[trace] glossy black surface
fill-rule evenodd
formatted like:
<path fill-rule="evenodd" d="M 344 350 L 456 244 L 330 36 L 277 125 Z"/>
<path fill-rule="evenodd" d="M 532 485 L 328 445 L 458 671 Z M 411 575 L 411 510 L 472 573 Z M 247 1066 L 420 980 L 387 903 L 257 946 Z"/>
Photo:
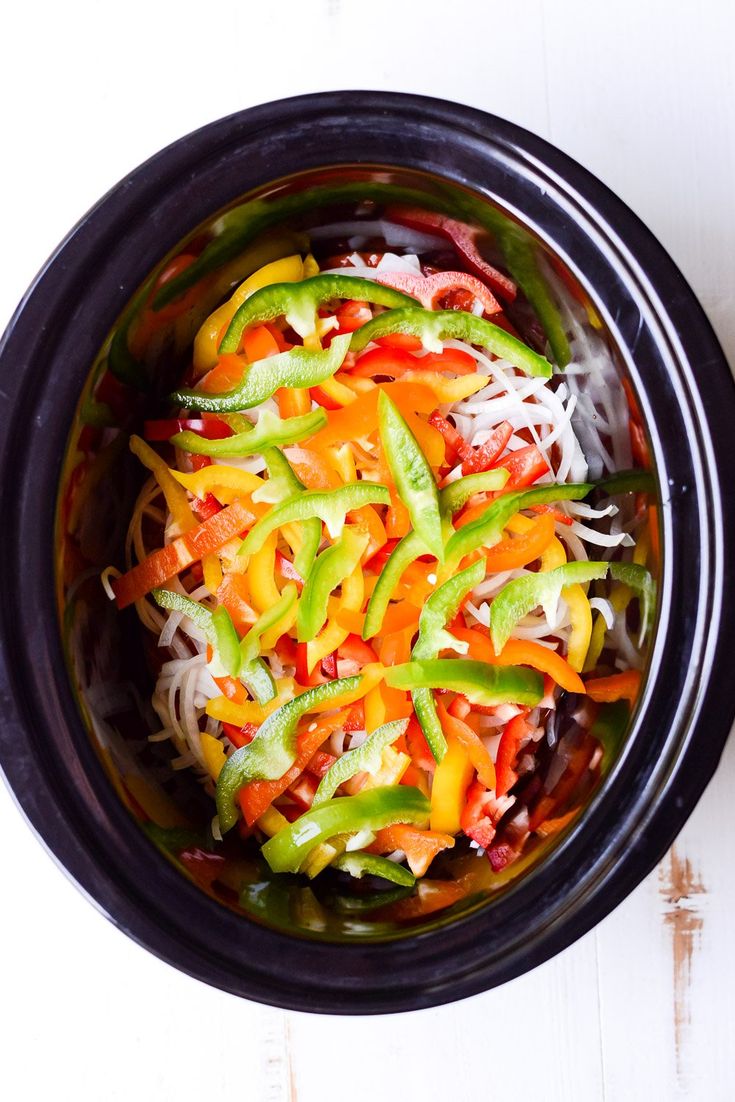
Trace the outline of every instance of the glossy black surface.
<path fill-rule="evenodd" d="M 375 93 L 334 93 L 273 103 L 228 118 L 183 139 L 131 174 L 85 217 L 45 268 L 8 329 L 0 355 L 2 382 L 0 433 L 3 518 L 14 518 L 0 547 L 6 598 L 2 603 L 3 665 L 0 678 L 5 723 L 0 733 L 2 768 L 29 820 L 67 871 L 113 921 L 152 951 L 196 977 L 245 996 L 299 1009 L 351 1013 L 389 1011 L 430 1005 L 477 992 L 527 970 L 573 941 L 618 903 L 662 855 L 691 810 L 718 762 L 735 707 L 728 667 L 735 636 L 733 581 L 726 568 L 735 550 L 735 494 L 724 477 L 732 466 L 735 393 L 727 365 L 701 309 L 674 264 L 634 215 L 601 184 L 563 154 L 518 127 L 467 108 L 422 98 Z M 545 240 L 592 294 L 637 388 L 659 478 L 664 555 L 660 613 L 649 678 L 625 752 L 581 822 L 540 866 L 486 908 L 434 931 L 379 944 L 330 945 L 304 941 L 259 927 L 216 905 L 161 858 L 130 818 L 102 771 L 77 712 L 64 663 L 57 624 L 51 537 L 62 456 L 80 390 L 99 347 L 127 300 L 162 255 L 215 210 L 248 190 L 298 169 L 359 162 L 425 169 L 496 199 Z"/>

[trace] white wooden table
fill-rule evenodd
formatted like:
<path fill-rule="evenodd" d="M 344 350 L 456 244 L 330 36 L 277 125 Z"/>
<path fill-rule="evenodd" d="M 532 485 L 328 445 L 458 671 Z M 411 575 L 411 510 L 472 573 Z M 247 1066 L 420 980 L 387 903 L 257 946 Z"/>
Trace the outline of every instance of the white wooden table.
<path fill-rule="evenodd" d="M 279 0 L 263 5 L 232 0 L 207 5 L 130 0 L 125 5 L 43 0 L 6 9 L 1 83 L 3 168 L 0 185 L 3 216 L 0 312 L 4 321 L 50 249 L 94 200 L 138 162 L 195 126 L 253 103 L 321 88 L 371 87 L 428 93 L 464 101 L 519 122 L 564 148 L 607 182 L 641 215 L 668 248 L 697 291 L 730 357 L 735 363 L 735 95 L 732 54 L 735 9 L 730 0 L 702 0 L 696 5 L 658 0 L 619 0 L 613 5 L 580 0 L 427 0 L 422 1 Z M 614 914 L 560 957 L 500 989 L 445 1008 L 386 1018 L 328 1019 L 271 1010 L 210 990 L 159 962 L 112 929 L 69 884 L 31 836 L 4 790 L 0 790 L 3 890 L 0 911 L 0 1096 L 13 1102 L 53 1097 L 56 1102 L 185 1102 L 219 1096 L 256 1102 L 320 1102 L 517 1096 L 574 1102 L 692 1099 L 725 1102 L 735 1097 L 734 816 L 735 744 L 731 744 L 713 783 L 669 856 Z"/>

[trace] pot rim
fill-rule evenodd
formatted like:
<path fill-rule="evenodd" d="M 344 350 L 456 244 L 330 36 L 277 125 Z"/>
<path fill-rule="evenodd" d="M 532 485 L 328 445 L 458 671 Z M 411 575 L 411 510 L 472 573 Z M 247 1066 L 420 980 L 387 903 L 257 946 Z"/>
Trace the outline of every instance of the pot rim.
<path fill-rule="evenodd" d="M 717 765 L 735 710 L 735 696 L 719 693 L 735 634 L 735 585 L 724 567 L 735 549 L 735 499 L 720 474 L 733 450 L 730 433 L 735 407 L 735 386 L 713 331 L 683 276 L 647 228 L 606 186 L 562 152 L 516 125 L 462 105 L 408 94 L 347 91 L 299 96 L 240 111 L 178 140 L 125 177 L 81 220 L 44 266 L 11 321 L 0 348 L 6 415 L 0 422 L 1 515 L 19 518 L 0 554 L 9 593 L 17 593 L 26 571 L 34 580 L 34 593 L 18 609 L 2 604 L 0 686 L 7 721 L 0 733 L 0 760 L 7 783 L 28 820 L 59 864 L 109 919 L 159 957 L 198 978 L 248 998 L 297 1009 L 346 1014 L 414 1009 L 464 997 L 516 976 L 567 946 L 618 904 L 662 856 L 692 810 Z M 265 144 L 272 132 L 325 137 L 338 149 L 337 128 L 367 118 L 364 149 L 378 149 L 376 134 L 402 136 L 390 164 L 414 170 L 407 133 L 425 157 L 438 157 L 441 143 L 461 155 L 440 174 L 499 201 L 549 242 L 596 299 L 632 376 L 648 423 L 661 491 L 664 554 L 659 621 L 645 690 L 622 755 L 577 824 L 538 868 L 475 913 L 390 942 L 331 944 L 300 940 L 251 923 L 245 938 L 252 958 L 233 975 L 223 950 L 207 943 L 201 924 L 213 903 L 166 863 L 134 825 L 101 769 L 73 700 L 56 627 L 51 547 L 29 535 L 47 530 L 70 412 L 85 376 L 78 371 L 58 385 L 58 396 L 39 390 L 40 365 L 49 353 L 49 328 L 58 333 L 57 364 L 61 359 L 71 322 L 88 307 L 91 279 L 106 312 L 74 355 L 89 368 L 105 334 L 147 271 L 183 236 L 180 223 L 162 223 L 176 196 L 184 195 L 189 231 L 198 223 L 191 200 L 197 176 L 249 144 Z M 483 164 L 494 181 L 514 169 L 524 187 L 522 210 L 472 175 Z M 638 313 L 615 317 L 608 287 L 594 282 L 613 272 Z M 668 376 L 660 394 L 647 389 L 644 358 L 653 348 Z M 678 415 L 690 451 L 664 439 L 666 413 Z M 658 715 L 670 726 L 646 754 L 640 735 Z M 244 920 L 218 907 L 217 930 L 231 935 Z M 530 936 L 498 941 L 501 915 Z M 530 905 L 544 900 L 533 931 L 519 926 Z M 197 926 L 170 924 L 174 902 Z M 568 218 L 553 238 L 552 209 Z M 686 641 L 675 656 L 663 643 L 683 637 Z M 159 236 L 150 231 L 150 210 L 159 213 Z M 337 951 L 342 976 L 331 977 Z M 47 484 L 39 491 L 36 460 Z M 671 703 L 672 685 L 681 689 L 677 704 Z M 707 390 L 698 385 L 703 368 L 707 371 Z M 57 742 L 49 747 L 46 733 L 55 729 Z M 673 601 L 683 585 L 688 600 Z M 66 317 L 62 332 L 53 323 Z"/>

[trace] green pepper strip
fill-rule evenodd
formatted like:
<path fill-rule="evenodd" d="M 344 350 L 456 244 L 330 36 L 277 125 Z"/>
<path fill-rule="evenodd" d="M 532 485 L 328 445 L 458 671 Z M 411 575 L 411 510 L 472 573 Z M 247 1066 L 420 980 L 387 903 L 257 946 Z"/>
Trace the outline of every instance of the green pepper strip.
<path fill-rule="evenodd" d="M 316 807 L 333 797 L 337 788 L 360 772 L 375 773 L 380 767 L 382 753 L 384 749 L 405 733 L 409 723 L 408 718 L 387 723 L 375 729 L 360 746 L 345 753 L 335 761 L 322 778 L 314 796 L 312 806 Z"/>
<path fill-rule="evenodd" d="M 455 338 L 486 348 L 493 354 L 507 361 L 530 376 L 550 378 L 553 370 L 550 362 L 503 329 L 484 319 L 463 311 L 427 311 L 419 308 L 413 307 L 387 311 L 378 315 L 353 333 L 350 347 L 353 352 L 362 351 L 369 342 L 391 334 L 402 333 L 418 337 L 429 351 L 442 352 L 441 340 L 448 338 Z"/>
<path fill-rule="evenodd" d="M 416 306 L 414 298 L 365 278 L 336 275 L 319 275 L 297 282 L 273 284 L 254 292 L 237 310 L 219 346 L 219 354 L 233 353 L 238 350 L 243 333 L 250 326 L 284 316 L 289 326 L 302 338 L 309 336 L 314 330 L 318 307 L 331 299 L 347 299 L 364 301 L 388 307 Z"/>
<path fill-rule="evenodd" d="M 381 390 L 378 400 L 378 413 L 380 436 L 384 454 L 400 497 L 410 516 L 413 528 L 433 555 L 443 562 L 444 552 L 439 495 L 433 471 L 422 450 L 401 414 L 386 393 Z"/>
<path fill-rule="evenodd" d="M 630 708 L 627 701 L 620 700 L 613 702 L 600 704 L 595 720 L 590 730 L 590 734 L 600 742 L 603 748 L 603 754 L 600 765 L 602 775 L 607 774 L 620 748 L 630 717 Z"/>
<path fill-rule="evenodd" d="M 204 633 L 216 656 L 228 676 L 237 677 L 245 684 L 253 698 L 262 705 L 276 697 L 276 687 L 268 666 L 259 658 L 253 657 L 243 662 L 234 625 L 227 611 L 222 605 L 213 612 L 187 597 L 166 589 L 155 589 L 150 593 L 160 607 L 181 612 L 194 622 Z"/>
<path fill-rule="evenodd" d="M 299 642 L 309 642 L 315 638 L 327 619 L 328 601 L 331 594 L 355 570 L 369 541 L 369 534 L 363 530 L 348 527 L 344 531 L 342 538 L 322 552 L 316 560 L 306 579 L 297 613 L 297 637 Z"/>
<path fill-rule="evenodd" d="M 268 609 L 260 615 L 239 644 L 242 663 L 245 665 L 258 657 L 260 650 L 260 640 L 263 634 L 276 624 L 292 609 L 298 598 L 298 592 L 295 584 L 289 583 L 284 588 L 278 601 Z"/>
<path fill-rule="evenodd" d="M 282 419 L 267 409 L 262 412 L 257 423 L 251 430 L 227 438 L 210 440 L 193 431 L 185 431 L 175 434 L 171 439 L 172 444 L 190 453 L 215 457 L 246 456 L 255 454 L 277 445 L 288 445 L 300 441 L 316 432 L 327 423 L 327 415 L 323 408 L 306 414 Z"/>
<path fill-rule="evenodd" d="M 471 702 L 486 706 L 493 706 L 503 703 L 509 703 L 536 706 L 543 697 L 543 677 L 534 670 L 515 666 L 494 666 L 484 662 L 464 659 L 432 659 L 408 662 L 385 670 L 385 683 L 394 688 L 413 691 L 418 688 L 434 689 L 443 688 L 465 695 Z"/>
<path fill-rule="evenodd" d="M 348 350 L 351 335 L 343 334 L 333 338 L 329 349 L 322 351 L 312 351 L 299 346 L 248 365 L 242 382 L 232 390 L 221 394 L 210 394 L 194 389 L 182 389 L 174 392 L 169 398 L 173 404 L 189 409 L 211 412 L 235 412 L 253 407 L 268 399 L 281 387 L 304 388 L 315 386 L 329 378 L 341 367 Z"/>
<path fill-rule="evenodd" d="M 445 629 L 445 624 L 455 617 L 465 596 L 484 579 L 486 570 L 484 560 L 479 560 L 438 587 L 429 597 L 421 612 L 419 623 L 419 634 L 412 651 L 412 660 L 436 659 L 441 650 L 452 649 L 459 653 L 466 653 L 469 644 L 459 641 Z M 417 688 L 412 691 L 412 698 L 416 715 L 430 749 L 437 763 L 443 759 L 447 746 L 431 688 Z"/>
<path fill-rule="evenodd" d="M 635 592 L 639 599 L 641 611 L 641 642 L 645 637 L 652 625 L 657 590 L 656 583 L 651 574 L 644 566 L 634 563 L 613 562 L 609 566 L 609 573 L 613 579 L 626 585 Z"/>
<path fill-rule="evenodd" d="M 328 491 L 308 491 L 294 499 L 290 499 L 275 507 L 254 525 L 241 546 L 239 553 L 247 555 L 257 552 L 264 544 L 271 533 L 285 524 L 317 517 L 325 523 L 330 536 L 334 539 L 340 535 L 347 513 L 370 504 L 390 504 L 390 496 L 387 487 L 379 483 L 359 482 L 350 484 Z"/>
<path fill-rule="evenodd" d="M 562 484 L 544 485 L 525 490 L 513 491 L 495 500 L 480 517 L 457 530 L 449 539 L 446 549 L 447 562 L 456 563 L 467 555 L 481 547 L 491 547 L 501 540 L 504 526 L 516 512 L 534 505 L 566 500 L 578 500 L 587 496 L 595 486 L 591 483 L 573 484 Z"/>
<path fill-rule="evenodd" d="M 303 492 L 307 489 L 296 475 L 286 457 L 276 448 L 268 448 L 263 454 L 269 473 L 269 479 L 262 489 L 257 490 L 252 496 L 254 501 L 263 501 L 278 504 Z M 300 522 L 302 544 L 294 558 L 294 568 L 305 579 L 311 569 L 322 539 L 322 525 L 317 516 Z"/>
<path fill-rule="evenodd" d="M 499 654 L 518 622 L 538 605 L 542 605 L 548 616 L 552 612 L 564 587 L 602 579 L 607 575 L 609 563 L 578 561 L 565 564 L 547 572 L 525 575 L 507 583 L 493 600 L 490 607 L 490 631 L 495 653 Z"/>
<path fill-rule="evenodd" d="M 362 637 L 367 640 L 378 634 L 391 598 L 404 572 L 412 562 L 427 551 L 421 539 L 415 531 L 411 531 L 397 544 L 382 570 L 368 604 L 363 628 Z M 507 480 L 509 474 L 503 468 L 467 476 L 455 481 L 439 492 L 443 531 L 452 532 L 451 515 L 463 507 L 474 494 L 501 489 Z"/>
<path fill-rule="evenodd" d="M 521 287 L 538 318 L 546 335 L 553 355 L 559 367 L 563 369 L 571 360 L 570 348 L 562 320 L 545 281 L 539 270 L 536 257 L 538 248 L 528 240 L 521 240 L 516 233 L 504 232 L 500 236 L 500 243 L 511 276 Z"/>
<path fill-rule="evenodd" d="M 297 755 L 295 729 L 301 717 L 317 706 L 337 698 L 356 689 L 361 681 L 360 675 L 330 681 L 306 690 L 294 699 L 287 702 L 266 718 L 252 742 L 236 750 L 227 760 L 220 773 L 216 788 L 217 808 L 221 830 L 226 833 L 237 822 L 236 796 L 244 785 L 256 780 L 278 780 L 292 767 Z"/>
<path fill-rule="evenodd" d="M 394 823 L 426 823 L 430 813 L 430 802 L 418 789 L 407 786 L 386 786 L 367 790 L 350 797 L 335 798 L 308 812 L 281 830 L 263 846 L 262 853 L 273 872 L 297 872 L 315 847 L 337 834 L 354 833 L 363 830 L 377 830 Z"/>
<path fill-rule="evenodd" d="M 359 851 L 342 854 L 332 862 L 332 867 L 344 872 L 348 872 L 351 876 L 359 879 L 366 875 L 376 876 L 401 886 L 412 887 L 415 883 L 415 876 L 403 866 L 386 858 Z"/>
<path fill-rule="evenodd" d="M 631 469 L 616 473 L 595 483 L 597 488 L 611 496 L 629 492 L 643 492 L 654 494 L 656 490 L 656 483 L 652 472 L 644 469 Z"/>

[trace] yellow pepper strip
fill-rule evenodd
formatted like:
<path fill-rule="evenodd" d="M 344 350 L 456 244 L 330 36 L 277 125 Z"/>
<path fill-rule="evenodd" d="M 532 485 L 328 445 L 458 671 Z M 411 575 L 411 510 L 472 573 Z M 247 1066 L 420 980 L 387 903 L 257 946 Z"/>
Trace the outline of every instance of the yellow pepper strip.
<path fill-rule="evenodd" d="M 637 541 L 633 553 L 633 562 L 639 565 L 646 566 L 651 546 L 651 538 L 650 527 L 647 522 Z"/>
<path fill-rule="evenodd" d="M 598 613 L 593 628 L 589 647 L 582 672 L 588 673 L 596 667 L 605 642 L 607 628 L 606 623 L 601 613 Z M 632 597 L 632 590 L 622 583 L 614 583 L 609 599 L 614 611 L 618 614 L 624 611 Z"/>
<path fill-rule="evenodd" d="M 365 617 L 365 613 L 348 610 L 337 611 L 334 617 L 339 626 L 351 634 L 361 635 L 363 629 Z"/>
<path fill-rule="evenodd" d="M 216 697 L 206 703 L 206 714 L 217 720 L 230 723 L 237 727 L 241 727 L 248 723 L 260 725 L 271 713 L 295 696 L 295 686 L 292 678 L 278 679 L 276 683 L 278 691 L 276 698 L 262 706 L 252 701 L 247 701 L 238 704 L 224 696 Z"/>
<path fill-rule="evenodd" d="M 289 611 L 269 629 L 261 636 L 260 645 L 261 653 L 270 650 L 275 646 L 278 639 L 292 628 L 296 622 L 298 609 L 298 602 L 295 602 Z"/>
<path fill-rule="evenodd" d="M 216 782 L 220 772 L 226 761 L 226 755 L 224 745 L 220 740 L 205 732 L 200 735 L 200 743 L 205 765 L 213 780 Z"/>
<path fill-rule="evenodd" d="M 265 265 L 255 272 L 239 286 L 229 300 L 216 309 L 204 322 L 195 337 L 193 349 L 193 361 L 196 377 L 200 376 L 216 365 L 218 357 L 218 347 L 220 334 L 225 326 L 229 325 L 237 310 L 248 297 L 258 290 L 274 283 L 300 281 L 304 276 L 304 263 L 299 255 L 292 255 Z"/>
<path fill-rule="evenodd" d="M 356 470 L 352 448 L 349 443 L 345 443 L 339 446 L 332 445 L 325 449 L 325 456 L 331 464 L 341 479 L 345 484 L 357 481 Z"/>
<path fill-rule="evenodd" d="M 196 526 L 198 522 L 193 514 L 185 491 L 172 476 L 166 462 L 136 434 L 130 437 L 130 449 L 147 469 L 152 472 L 162 490 L 169 511 L 179 533 L 185 532 Z"/>
<path fill-rule="evenodd" d="M 222 487 L 236 491 L 242 496 L 248 496 L 264 486 L 264 480 L 258 476 L 232 466 L 216 464 L 211 464 L 196 472 L 186 473 L 169 468 L 170 475 L 187 490 L 200 499 L 204 499 L 208 493 L 214 492 Z"/>
<path fill-rule="evenodd" d="M 406 753 L 395 750 L 391 745 L 384 748 L 381 754 L 381 764 L 377 772 L 368 776 L 361 790 L 399 784 L 411 761 L 410 757 Z"/>
<path fill-rule="evenodd" d="M 305 873 L 311 880 L 322 871 L 346 850 L 347 844 L 351 836 L 348 832 L 333 837 L 328 841 L 322 842 L 311 851 L 301 865 L 299 872 Z"/>
<path fill-rule="evenodd" d="M 332 377 L 319 384 L 320 388 L 326 396 L 343 407 L 350 404 L 356 397 L 356 393 L 343 383 Z"/>
<path fill-rule="evenodd" d="M 559 566 L 566 564 L 567 560 L 566 552 L 563 545 L 559 539 L 554 537 L 544 552 L 540 555 L 540 572 L 547 572 L 554 569 Z"/>
<path fill-rule="evenodd" d="M 436 372 L 426 370 L 408 371 L 401 377 L 401 381 L 419 383 L 427 386 L 432 390 L 440 403 L 452 403 L 463 400 L 488 385 L 488 377 L 478 374 L 459 376 L 453 379 L 448 379 Z"/>
<path fill-rule="evenodd" d="M 411 413 L 405 418 L 411 431 L 414 435 L 431 467 L 438 468 L 443 464 L 445 456 L 445 441 L 439 431 L 415 414 Z"/>
<path fill-rule="evenodd" d="M 340 695 L 312 708 L 310 714 L 331 711 L 337 708 L 342 708 L 361 699 L 383 680 L 384 674 L 384 667 L 379 663 L 369 663 L 361 670 L 361 681 L 355 689 Z"/>
<path fill-rule="evenodd" d="M 247 573 L 250 592 L 252 602 L 258 612 L 265 612 L 279 600 L 281 595 L 275 580 L 275 556 L 278 533 L 274 532 L 269 535 L 262 548 L 251 556 Z"/>
<path fill-rule="evenodd" d="M 474 775 L 474 768 L 466 752 L 457 739 L 451 735 L 447 740 L 447 750 L 441 762 L 437 765 L 433 780 L 431 796 L 430 829 L 452 835 L 456 834 L 461 830 L 460 817 L 464 805 L 466 792 Z"/>
<path fill-rule="evenodd" d="M 338 373 L 333 377 L 353 392 L 353 398 L 374 388 L 375 385 L 371 379 L 350 376 L 346 373 Z"/>
<path fill-rule="evenodd" d="M 219 557 L 216 553 L 202 557 L 203 578 L 204 583 L 211 593 L 216 593 L 223 580 L 223 574 Z"/>
<path fill-rule="evenodd" d="M 364 701 L 365 723 L 365 728 L 369 734 L 371 733 L 386 722 L 385 715 L 386 712 L 385 705 L 381 692 L 381 684 L 377 685 L 366 694 Z"/>
<path fill-rule="evenodd" d="M 284 827 L 288 826 L 288 820 L 275 808 L 271 805 L 255 823 L 267 836 L 272 837 L 280 831 Z"/>
<path fill-rule="evenodd" d="M 571 628 L 566 659 L 569 665 L 578 673 L 583 670 L 591 639 L 592 629 L 592 615 L 589 601 L 582 586 L 577 584 L 562 589 L 561 595 L 566 603 L 569 610 Z"/>
<path fill-rule="evenodd" d="M 320 270 L 319 266 L 314 257 L 309 253 L 303 261 L 303 279 L 308 279 L 319 274 Z"/>
<path fill-rule="evenodd" d="M 302 547 L 303 539 L 299 523 L 290 523 L 282 526 L 280 530 L 284 538 L 291 549 L 294 558 Z"/>
<path fill-rule="evenodd" d="M 349 633 L 342 628 L 332 615 L 318 637 L 307 644 L 307 667 L 309 674 L 321 660 L 336 650 L 346 639 Z M 343 583 L 341 596 L 338 602 L 336 612 L 348 611 L 357 612 L 361 610 L 364 597 L 364 578 L 362 566 L 358 564 L 354 571 Z"/>

